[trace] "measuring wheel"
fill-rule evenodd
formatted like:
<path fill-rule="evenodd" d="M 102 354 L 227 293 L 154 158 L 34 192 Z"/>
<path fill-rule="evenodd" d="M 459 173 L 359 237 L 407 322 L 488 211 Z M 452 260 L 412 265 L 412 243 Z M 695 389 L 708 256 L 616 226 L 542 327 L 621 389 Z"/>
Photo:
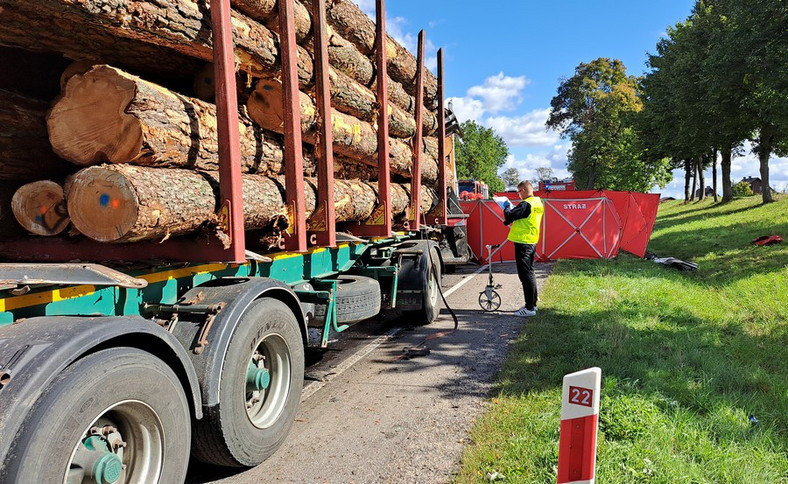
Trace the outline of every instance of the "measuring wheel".
<path fill-rule="evenodd" d="M 501 298 L 499 294 L 491 286 L 487 286 L 485 291 L 481 292 L 478 299 L 480 307 L 486 312 L 492 312 L 497 310 L 501 305 Z"/>
<path fill-rule="evenodd" d="M 485 246 L 488 252 L 488 283 L 485 288 L 485 290 L 480 293 L 478 300 L 480 307 L 486 312 L 492 312 L 497 310 L 501 305 L 501 298 L 495 289 L 500 288 L 501 284 L 495 284 L 492 271 L 492 250 L 498 248 L 501 244 L 495 245 L 487 245 Z"/>

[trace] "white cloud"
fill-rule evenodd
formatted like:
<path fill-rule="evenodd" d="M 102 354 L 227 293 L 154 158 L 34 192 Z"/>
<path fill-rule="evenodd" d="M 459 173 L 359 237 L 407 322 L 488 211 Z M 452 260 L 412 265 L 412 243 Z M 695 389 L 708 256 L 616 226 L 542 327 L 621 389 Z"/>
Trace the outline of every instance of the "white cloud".
<path fill-rule="evenodd" d="M 501 111 L 510 111 L 516 108 L 522 100 L 521 91 L 529 82 L 524 76 L 513 77 L 506 76 L 501 72 L 496 75 L 487 78 L 482 86 L 474 86 L 467 90 L 467 96 L 474 98 L 482 98 L 487 111 L 491 113 L 497 113 Z"/>
<path fill-rule="evenodd" d="M 500 116 L 496 117 L 488 117 L 481 122 L 486 126 L 492 128 L 505 140 L 508 146 L 544 146 L 551 145 L 557 142 L 560 137 L 553 131 L 549 130 L 545 127 L 545 123 L 549 115 L 550 109 L 542 109 L 538 110 L 534 110 L 524 115 L 515 117 Z"/>
<path fill-rule="evenodd" d="M 447 102 L 450 103 L 454 113 L 459 121 L 462 122 L 469 120 L 479 120 L 483 115 L 485 111 L 482 101 L 466 97 L 459 98 L 453 97 L 448 99 Z"/>
<path fill-rule="evenodd" d="M 517 169 L 521 180 L 528 180 L 537 181 L 538 177 L 535 169 L 548 167 L 552 168 L 554 177 L 561 179 L 569 178 L 570 174 L 566 169 L 568 145 L 554 145 L 548 150 L 527 154 L 523 157 L 519 158 L 512 154 L 507 157 L 507 161 L 501 172 L 508 168 L 513 167 Z"/>
<path fill-rule="evenodd" d="M 474 86 L 467 90 L 466 96 L 450 98 L 457 118 L 462 122 L 472 120 L 495 130 L 509 146 L 548 146 L 557 142 L 558 136 L 553 132 L 546 129 L 545 123 L 549 115 L 549 109 L 537 109 L 519 116 L 494 115 L 500 112 L 514 110 L 522 101 L 521 91 L 531 82 L 524 76 L 511 77 L 501 72 L 487 78 L 482 85 Z"/>

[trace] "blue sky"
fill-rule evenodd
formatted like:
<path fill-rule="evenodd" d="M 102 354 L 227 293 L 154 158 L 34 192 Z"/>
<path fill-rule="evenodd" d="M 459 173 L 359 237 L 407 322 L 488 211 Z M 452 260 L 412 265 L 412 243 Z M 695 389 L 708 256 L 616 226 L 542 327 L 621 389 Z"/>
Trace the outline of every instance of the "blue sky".
<path fill-rule="evenodd" d="M 436 48 L 444 47 L 446 91 L 460 120 L 473 119 L 485 126 L 494 128 L 506 141 L 510 151 L 506 167 L 517 167 L 522 179 L 535 179 L 535 168 L 550 166 L 559 178 L 568 176 L 565 157 L 570 143 L 544 128 L 550 105 L 562 77 L 571 77 L 577 64 L 601 57 L 618 58 L 624 62 L 630 75 L 644 74 L 647 52 L 654 52 L 656 44 L 668 26 L 685 19 L 691 11 L 694 0 L 671 0 L 649 1 L 638 0 L 554 1 L 498 0 L 483 2 L 464 0 L 390 0 L 386 2 L 388 32 L 414 53 L 418 30 L 425 29 L 427 39 L 427 65 L 434 70 Z M 746 176 L 759 176 L 757 159 L 749 151 L 733 161 L 732 176 L 734 183 Z M 788 189 L 788 159 L 773 158 L 770 163 L 771 186 L 781 191 Z M 665 196 L 683 197 L 683 172 L 677 171 L 671 184 L 659 191 Z M 374 17 L 374 0 L 354 0 L 367 13 Z M 709 170 L 706 183 L 711 186 L 711 175 Z"/>

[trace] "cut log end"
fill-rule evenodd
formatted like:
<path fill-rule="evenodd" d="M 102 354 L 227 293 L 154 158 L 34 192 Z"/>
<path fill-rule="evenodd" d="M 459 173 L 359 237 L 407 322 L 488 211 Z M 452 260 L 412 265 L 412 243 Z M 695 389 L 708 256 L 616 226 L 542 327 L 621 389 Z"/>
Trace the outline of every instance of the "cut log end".
<path fill-rule="evenodd" d="M 113 69 L 107 66 L 97 66 L 88 72 L 71 76 L 62 95 L 50 111 L 47 119 L 50 141 L 55 152 L 64 159 L 81 166 L 91 165 L 102 162 L 121 163 L 130 161 L 142 150 L 142 130 L 137 119 L 125 112 L 135 95 L 136 84 L 121 76 Z"/>
<path fill-rule="evenodd" d="M 58 184 L 52 181 L 44 180 L 26 184 L 19 188 L 13 195 L 11 205 L 14 216 L 21 226 L 33 234 L 45 236 L 51 236 L 58 235 L 66 229 L 70 222 L 65 205 L 63 188 Z"/>
<path fill-rule="evenodd" d="M 79 172 L 71 182 L 68 192 L 68 203 L 71 208 L 69 212 L 73 223 L 76 229 L 83 234 L 95 240 L 106 242 L 122 239 L 135 224 L 138 218 L 139 204 L 136 192 L 126 178 L 120 172 L 99 167 L 91 167 Z"/>

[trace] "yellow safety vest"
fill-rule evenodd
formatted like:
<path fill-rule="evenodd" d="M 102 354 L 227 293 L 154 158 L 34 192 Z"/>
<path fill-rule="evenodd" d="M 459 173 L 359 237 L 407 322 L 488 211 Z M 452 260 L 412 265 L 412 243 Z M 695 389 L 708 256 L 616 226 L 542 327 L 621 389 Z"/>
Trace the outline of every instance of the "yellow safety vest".
<path fill-rule="evenodd" d="M 516 220 L 512 223 L 507 240 L 518 243 L 531 244 L 535 244 L 538 242 L 540 235 L 541 222 L 544 212 L 544 206 L 540 198 L 531 196 L 524 200 L 529 203 L 531 207 L 531 212 L 529 216 L 525 218 Z"/>

